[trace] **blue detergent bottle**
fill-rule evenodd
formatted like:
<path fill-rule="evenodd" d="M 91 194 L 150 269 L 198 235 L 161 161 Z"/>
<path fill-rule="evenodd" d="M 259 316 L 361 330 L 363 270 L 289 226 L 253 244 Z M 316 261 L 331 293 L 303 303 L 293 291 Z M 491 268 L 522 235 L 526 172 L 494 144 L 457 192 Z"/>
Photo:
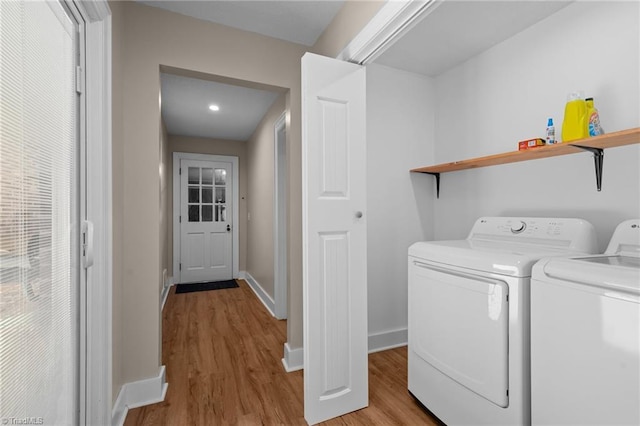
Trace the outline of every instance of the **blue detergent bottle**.
<path fill-rule="evenodd" d="M 546 131 L 546 143 L 547 145 L 554 144 L 556 143 L 555 134 L 555 128 L 552 117 L 551 119 L 550 117 L 548 120 Z"/>

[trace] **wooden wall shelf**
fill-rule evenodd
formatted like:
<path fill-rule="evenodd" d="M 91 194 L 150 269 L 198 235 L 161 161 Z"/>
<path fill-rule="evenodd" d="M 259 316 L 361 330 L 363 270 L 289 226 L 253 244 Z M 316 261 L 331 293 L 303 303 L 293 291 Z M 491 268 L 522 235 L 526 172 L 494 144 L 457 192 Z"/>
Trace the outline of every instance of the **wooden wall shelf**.
<path fill-rule="evenodd" d="M 593 153 L 596 172 L 597 190 L 601 191 L 602 167 L 603 163 L 604 149 L 640 143 L 640 128 L 634 128 L 590 138 L 582 139 L 566 143 L 562 143 L 519 151 L 514 151 L 459 161 L 412 169 L 411 172 L 427 173 L 436 176 L 437 193 L 439 198 L 440 174 L 450 172 L 463 170 L 538 159 L 578 153 L 579 152 L 588 151 Z"/>

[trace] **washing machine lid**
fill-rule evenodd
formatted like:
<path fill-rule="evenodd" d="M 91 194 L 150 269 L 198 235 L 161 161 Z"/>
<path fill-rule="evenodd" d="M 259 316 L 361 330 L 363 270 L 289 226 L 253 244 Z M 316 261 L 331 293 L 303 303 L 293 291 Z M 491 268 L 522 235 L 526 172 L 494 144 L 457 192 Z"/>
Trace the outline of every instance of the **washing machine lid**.
<path fill-rule="evenodd" d="M 599 264 L 603 265 L 612 266 L 631 268 L 635 268 L 640 269 L 640 257 L 628 256 L 620 255 L 608 256 L 595 256 L 583 258 L 577 258 L 577 260 L 581 260 L 585 262 Z"/>
<path fill-rule="evenodd" d="M 566 282 L 585 285 L 607 291 L 612 290 L 629 294 L 640 297 L 640 259 L 635 257 L 629 258 L 622 256 L 594 256 L 594 257 L 563 259 L 550 259 L 543 262 L 537 270 L 541 270 L 544 280 L 552 279 L 556 282 Z M 538 278 L 538 271 L 533 275 Z"/>
<path fill-rule="evenodd" d="M 567 218 L 495 217 L 482 217 L 476 221 L 466 240 L 457 240 L 422 242 L 416 243 L 409 248 L 409 255 L 421 259 L 453 266 L 468 268 L 478 271 L 518 277 L 530 277 L 533 265 L 542 258 L 556 256 L 571 256 L 597 253 L 595 231 L 592 225 L 584 220 Z"/>
<path fill-rule="evenodd" d="M 617 226 L 604 254 L 589 256 L 576 256 L 566 259 L 546 259 L 536 266 L 533 274 L 534 278 L 559 283 L 568 283 L 591 286 L 592 290 L 599 289 L 606 295 L 612 291 L 631 295 L 635 297 L 640 295 L 640 219 L 624 221 Z"/>
<path fill-rule="evenodd" d="M 623 256 L 632 257 L 640 257 L 640 219 L 634 219 L 625 221 L 619 224 L 616 228 L 609 243 L 605 254 L 612 255 L 618 254 Z"/>

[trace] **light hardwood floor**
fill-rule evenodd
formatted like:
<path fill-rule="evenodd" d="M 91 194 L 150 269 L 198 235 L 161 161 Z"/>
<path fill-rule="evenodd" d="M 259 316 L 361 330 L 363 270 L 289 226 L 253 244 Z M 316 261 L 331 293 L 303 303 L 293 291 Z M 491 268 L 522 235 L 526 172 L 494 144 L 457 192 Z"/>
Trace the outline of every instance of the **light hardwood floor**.
<path fill-rule="evenodd" d="M 172 288 L 163 313 L 163 363 L 167 369 L 168 390 L 164 402 L 130 410 L 124 426 L 145 425 L 305 425 L 303 414 L 303 371 L 285 373 L 281 361 L 286 334 L 286 323 L 272 317 L 243 280 L 238 280 L 240 288 L 191 293 L 175 294 Z M 369 355 L 370 404 L 368 408 L 328 421 L 324 425 L 437 425 L 437 420 L 424 411 L 407 392 L 406 371 L 407 348 L 398 348 Z"/>

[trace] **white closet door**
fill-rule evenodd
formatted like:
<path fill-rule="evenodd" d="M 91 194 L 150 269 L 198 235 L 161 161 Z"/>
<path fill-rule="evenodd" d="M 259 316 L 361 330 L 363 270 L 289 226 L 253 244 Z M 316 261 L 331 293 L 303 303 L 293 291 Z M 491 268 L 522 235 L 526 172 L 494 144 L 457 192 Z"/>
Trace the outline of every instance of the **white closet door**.
<path fill-rule="evenodd" d="M 9 424 L 76 424 L 78 420 L 78 362 L 79 202 L 78 98 L 75 79 L 78 54 L 77 25 L 62 5 L 56 2 L 0 1 L 0 416 Z"/>
<path fill-rule="evenodd" d="M 303 169 L 303 221 L 304 383 L 304 398 L 305 420 L 313 424 L 368 406 L 367 309 L 366 264 L 366 205 L 365 68 L 353 64 L 307 53 L 302 59 Z"/>

